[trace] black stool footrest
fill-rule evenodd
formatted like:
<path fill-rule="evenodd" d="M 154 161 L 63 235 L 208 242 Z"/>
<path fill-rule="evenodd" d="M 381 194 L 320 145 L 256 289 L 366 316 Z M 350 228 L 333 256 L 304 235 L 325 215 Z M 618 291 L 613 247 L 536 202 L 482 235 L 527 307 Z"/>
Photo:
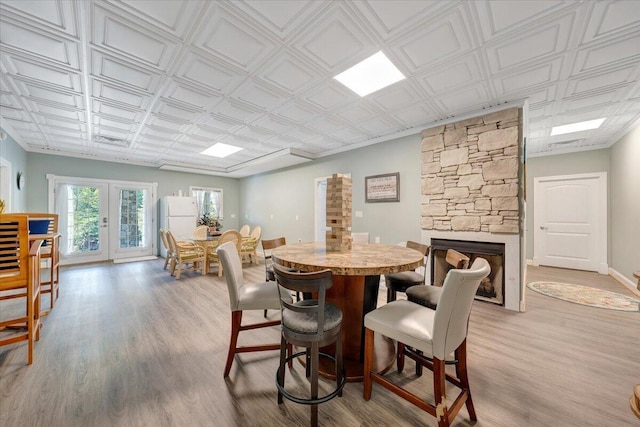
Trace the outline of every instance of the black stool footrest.
<path fill-rule="evenodd" d="M 278 378 L 281 369 L 284 369 L 289 361 L 301 356 L 306 355 L 306 351 L 301 351 L 286 358 L 282 367 L 279 367 L 276 373 L 276 385 L 282 396 L 295 403 L 307 405 L 313 405 L 326 402 L 337 396 L 342 390 L 346 382 L 346 373 L 344 365 L 342 369 L 342 379 L 340 383 L 334 391 L 324 396 L 313 399 L 306 399 L 295 396 L 286 391 L 278 382 Z M 324 352 L 319 352 L 319 356 L 327 357 L 335 362 L 335 356 L 329 354 Z"/>

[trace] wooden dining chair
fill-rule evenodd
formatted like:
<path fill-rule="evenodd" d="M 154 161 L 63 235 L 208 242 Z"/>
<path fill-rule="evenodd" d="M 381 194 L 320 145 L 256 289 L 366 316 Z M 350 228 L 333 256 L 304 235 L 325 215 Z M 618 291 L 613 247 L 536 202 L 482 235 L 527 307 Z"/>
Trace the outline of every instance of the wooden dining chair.
<path fill-rule="evenodd" d="M 163 269 L 167 269 L 168 265 L 170 274 L 173 274 L 173 270 L 175 267 L 175 255 L 172 250 L 169 244 L 167 234 L 167 230 L 160 228 L 160 233 L 161 241 L 166 251 L 165 261 L 164 264 Z"/>
<path fill-rule="evenodd" d="M 278 404 L 283 403 L 283 398 L 302 404 L 311 405 L 311 427 L 318 426 L 318 404 L 323 403 L 337 396 L 341 396 L 346 377 L 343 366 L 342 353 L 342 323 L 343 313 L 339 307 L 326 301 L 326 292 L 333 286 L 332 273 L 329 269 L 317 272 L 305 273 L 292 272 L 274 263 L 273 269 L 276 280 L 280 286 L 278 288 L 280 297 L 282 325 L 279 366 L 276 377 L 276 385 L 278 389 Z M 306 375 L 310 378 L 311 392 L 309 398 L 304 398 L 285 390 L 285 366 L 287 362 L 302 355 L 306 355 Z M 318 396 L 319 356 L 334 360 L 336 388 L 324 396 Z M 291 299 L 291 292 L 307 293 L 316 297 L 293 303 Z M 291 344 L 307 350 L 285 357 L 285 351 Z M 335 356 L 320 351 L 320 347 L 335 344 Z"/>
<path fill-rule="evenodd" d="M 423 284 L 422 286 L 413 286 L 406 289 L 407 300 L 428 307 L 434 310 L 436 309 L 442 293 L 442 287 Z M 445 256 L 445 261 L 452 269 L 468 269 L 470 258 L 467 256 L 453 249 L 448 249 Z M 404 367 L 405 356 L 408 352 L 415 351 L 419 353 L 419 350 L 412 349 L 408 349 L 401 343 L 397 343 L 397 361 L 398 371 L 401 373 Z M 421 363 L 416 363 L 415 370 L 417 376 L 421 376 L 423 372 Z M 456 358 L 449 358 L 444 361 L 447 365 L 457 363 Z"/>
<path fill-rule="evenodd" d="M 253 261 L 258 266 L 257 251 L 257 247 L 260 241 L 261 235 L 261 226 L 257 225 L 251 231 L 248 237 L 242 239 L 240 255 L 242 260 L 248 259 L 249 264 Z"/>
<path fill-rule="evenodd" d="M 217 248 L 221 245 L 228 242 L 232 242 L 235 246 L 238 253 L 240 253 L 242 241 L 242 238 L 239 232 L 236 230 L 231 229 L 224 232 L 220 236 L 216 245 L 208 247 L 207 260 L 209 267 L 209 271 L 211 271 L 212 264 L 217 270 L 217 274 L 220 278 L 223 274 L 223 266 L 217 253 Z"/>
<path fill-rule="evenodd" d="M 206 253 L 204 248 L 193 243 L 181 242 L 177 242 L 171 231 L 167 231 L 166 234 L 168 242 L 172 252 L 175 254 L 175 266 L 172 273 L 175 273 L 176 280 L 179 280 L 185 265 L 187 270 L 198 271 L 204 275 L 205 273 Z"/>
<path fill-rule="evenodd" d="M 393 301 L 367 314 L 365 318 L 364 390 L 363 396 L 366 401 L 371 400 L 373 381 L 435 417 L 439 427 L 449 427 L 462 407 L 466 405 L 470 418 L 473 422 L 477 421 L 470 390 L 466 361 L 469 318 L 474 297 L 482 279 L 490 273 L 490 267 L 488 261 L 482 258 L 477 258 L 470 269 L 465 270 L 453 269 L 448 272 L 444 282 L 442 294 L 436 310 L 405 300 Z M 386 377 L 381 372 L 374 372 L 374 336 L 376 332 L 423 353 L 412 353 L 411 358 L 431 370 L 433 375 L 434 404 L 430 403 Z M 453 352 L 457 360 L 455 376 L 445 373 L 445 359 Z M 446 380 L 461 390 L 450 406 L 447 402 Z M 431 356 L 430 360 L 425 358 L 422 354 Z"/>
<path fill-rule="evenodd" d="M 441 295 L 442 290 L 442 286 L 434 286 L 426 285 L 424 286 L 413 286 L 406 289 L 407 298 L 408 300 L 431 308 L 435 310 Z M 453 269 L 468 269 L 470 258 L 464 254 L 452 249 L 446 251 L 445 259 L 446 263 Z"/>
<path fill-rule="evenodd" d="M 0 346 L 7 345 L 23 341 L 28 341 L 27 359 L 29 365 L 33 363 L 34 342 L 39 339 L 41 325 L 40 320 L 40 250 L 43 240 L 37 240 L 29 243 L 28 234 L 28 215 L 0 214 L 0 302 L 24 297 L 26 301 L 24 316 L 14 317 L 10 315 L 8 320 L 0 317 L 0 331 L 12 327 L 25 327 L 26 331 L 21 330 L 7 335 L 3 333 L 0 339 Z M 0 309 L 0 315 L 6 312 Z"/>
<path fill-rule="evenodd" d="M 200 225 L 202 226 L 197 226 L 194 230 L 193 234 L 195 238 L 202 239 L 206 239 L 208 234 L 208 229 L 209 227 L 205 225 Z"/>
<path fill-rule="evenodd" d="M 47 261 L 47 265 L 46 269 L 48 269 L 47 280 L 41 280 L 41 294 L 50 294 L 50 309 L 53 309 L 55 301 L 59 298 L 59 280 L 60 270 L 59 266 L 60 260 L 60 236 L 55 236 L 43 240 L 43 243 L 40 250 L 40 258 Z M 31 219 L 50 219 L 46 234 L 58 234 L 58 214 L 48 213 L 24 213 Z"/>
<path fill-rule="evenodd" d="M 239 333 L 243 331 L 279 325 L 281 320 L 270 321 L 242 326 L 243 311 L 249 310 L 280 309 L 280 300 L 276 282 L 248 283 L 244 281 L 241 259 L 235 242 L 227 242 L 217 246 L 217 255 L 226 272 L 225 277 L 228 289 L 231 317 L 231 334 L 227 358 L 224 371 L 224 378 L 228 377 L 236 354 L 248 352 L 277 350 L 281 347 L 278 343 L 246 346 L 237 346 Z M 288 348 L 289 354 L 292 348 Z"/>
<path fill-rule="evenodd" d="M 385 285 L 387 289 L 387 303 L 396 300 L 397 292 L 406 292 L 407 289 L 413 286 L 420 285 L 424 285 L 425 281 L 425 274 L 421 274 L 415 271 L 403 271 L 405 272 L 394 273 L 385 275 Z M 428 257 L 430 250 L 430 246 L 420 243 L 412 241 L 406 241 L 406 247 L 420 252 L 425 258 Z M 426 268 L 426 262 L 423 267 Z"/>
<path fill-rule="evenodd" d="M 243 238 L 248 238 L 250 235 L 250 227 L 247 223 L 240 228 L 239 232 Z"/>

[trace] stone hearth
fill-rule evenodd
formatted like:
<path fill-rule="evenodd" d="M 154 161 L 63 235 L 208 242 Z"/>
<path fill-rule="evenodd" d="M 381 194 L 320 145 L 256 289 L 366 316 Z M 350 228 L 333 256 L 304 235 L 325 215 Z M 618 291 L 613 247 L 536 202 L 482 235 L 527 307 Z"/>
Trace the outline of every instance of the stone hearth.
<path fill-rule="evenodd" d="M 429 244 L 432 238 L 476 242 L 487 242 L 504 244 L 504 307 L 511 310 L 520 311 L 520 305 L 524 264 L 522 255 L 522 181 L 523 171 L 521 166 L 522 128 L 523 115 L 521 108 L 512 108 L 436 127 L 422 131 L 421 224 L 423 242 Z M 431 272 L 427 269 L 427 283 L 431 283 Z"/>

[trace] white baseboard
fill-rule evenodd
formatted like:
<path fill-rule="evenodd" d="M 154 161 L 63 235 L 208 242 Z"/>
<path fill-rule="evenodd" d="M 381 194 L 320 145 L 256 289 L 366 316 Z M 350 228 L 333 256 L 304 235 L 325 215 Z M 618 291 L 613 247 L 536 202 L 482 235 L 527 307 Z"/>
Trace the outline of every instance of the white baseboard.
<path fill-rule="evenodd" d="M 116 264 L 141 261 L 154 260 L 158 258 L 157 256 L 144 256 L 140 257 L 125 258 L 119 259 L 114 259 L 112 263 Z"/>
<path fill-rule="evenodd" d="M 533 260 L 531 259 L 526 259 L 525 261 L 526 265 L 533 265 Z"/>
<path fill-rule="evenodd" d="M 637 284 L 631 280 L 614 269 L 609 267 L 609 275 L 615 279 L 637 296 L 640 296 L 640 292 L 637 288 Z"/>

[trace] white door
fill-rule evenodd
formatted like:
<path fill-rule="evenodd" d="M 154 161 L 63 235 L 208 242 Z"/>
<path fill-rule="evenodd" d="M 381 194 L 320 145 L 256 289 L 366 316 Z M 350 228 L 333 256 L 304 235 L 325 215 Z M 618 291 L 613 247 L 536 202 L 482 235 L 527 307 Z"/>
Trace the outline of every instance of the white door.
<path fill-rule="evenodd" d="M 607 248 L 606 211 L 607 207 L 606 184 L 606 173 L 596 173 L 565 176 L 534 178 L 534 255 L 533 264 L 600 272 L 605 275 L 608 271 L 607 260 Z"/>
<path fill-rule="evenodd" d="M 50 210 L 59 214 L 59 231 L 61 235 L 60 251 L 62 264 L 70 264 L 151 256 L 154 252 L 155 233 L 154 220 L 155 184 L 122 182 L 65 177 L 48 176 L 50 184 Z"/>
<path fill-rule="evenodd" d="M 1 157 L 0 158 L 0 199 L 4 200 L 5 204 L 5 212 L 13 212 L 12 197 L 12 183 L 15 181 L 11 178 L 13 177 L 12 168 L 12 164 L 8 161 Z"/>
<path fill-rule="evenodd" d="M 327 178 L 319 178 L 315 180 L 315 242 L 326 242 L 326 230 L 330 229 L 326 225 L 326 193 Z"/>

